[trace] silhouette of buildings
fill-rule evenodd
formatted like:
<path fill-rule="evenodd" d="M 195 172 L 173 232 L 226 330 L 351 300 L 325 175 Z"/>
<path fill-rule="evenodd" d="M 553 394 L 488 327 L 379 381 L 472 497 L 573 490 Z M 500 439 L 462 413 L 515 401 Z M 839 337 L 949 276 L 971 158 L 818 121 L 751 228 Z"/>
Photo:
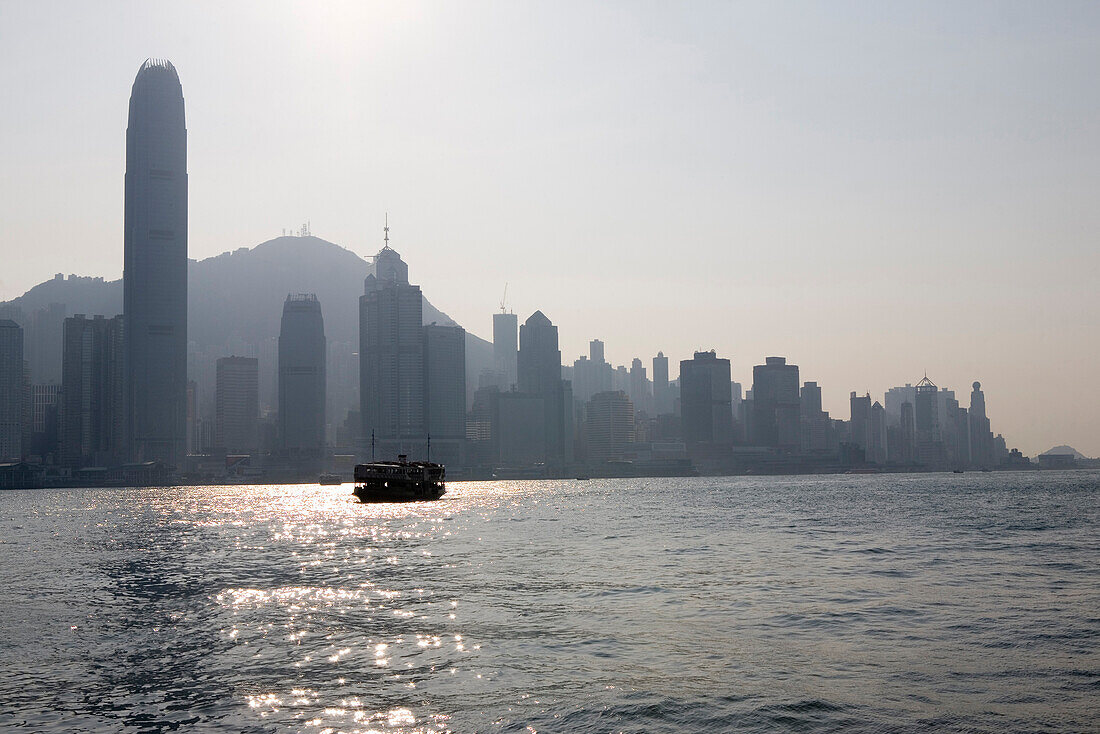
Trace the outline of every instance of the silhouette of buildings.
<path fill-rule="evenodd" d="M 321 305 L 314 294 L 287 295 L 283 309 L 278 348 L 279 439 L 281 448 L 293 458 L 318 459 L 325 445 L 326 368 L 326 342 Z"/>
<path fill-rule="evenodd" d="M 186 134 L 182 89 L 175 68 L 166 60 L 149 60 L 142 66 L 134 82 L 130 99 L 126 149 L 124 247 L 124 282 L 126 427 L 130 457 L 136 461 L 162 460 L 181 467 L 186 449 L 187 315 L 187 203 Z"/>
<path fill-rule="evenodd" d="M 215 445 L 230 454 L 251 454 L 257 452 L 259 445 L 259 378 L 258 359 L 249 357 L 231 356 L 218 359 L 216 363 L 216 396 Z"/>
<path fill-rule="evenodd" d="M 126 454 L 124 376 L 124 330 L 122 316 L 109 319 L 97 315 L 90 319 L 78 315 L 65 319 L 62 378 L 61 464 L 68 467 L 78 468 L 91 465 L 103 467 L 113 466 L 124 461 Z"/>
<path fill-rule="evenodd" d="M 0 461 L 18 461 L 22 458 L 23 448 L 22 442 L 24 416 L 24 333 L 22 328 L 12 319 L 0 319 Z"/>
<path fill-rule="evenodd" d="M 753 402 L 750 441 L 753 445 L 777 448 L 788 451 L 797 452 L 801 445 L 799 375 L 797 365 L 787 365 L 785 357 L 767 357 L 764 365 L 756 365 L 753 369 Z"/>

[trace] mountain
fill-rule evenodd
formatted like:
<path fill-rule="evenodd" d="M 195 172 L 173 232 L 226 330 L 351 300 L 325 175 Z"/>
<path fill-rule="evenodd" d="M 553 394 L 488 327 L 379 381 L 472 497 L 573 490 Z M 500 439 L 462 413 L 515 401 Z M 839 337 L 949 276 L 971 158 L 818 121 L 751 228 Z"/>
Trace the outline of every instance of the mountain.
<path fill-rule="evenodd" d="M 188 337 L 202 353 L 227 353 L 241 344 L 261 345 L 278 335 L 283 303 L 288 293 L 315 293 L 321 304 L 328 342 L 345 342 L 358 349 L 358 301 L 368 269 L 367 261 L 341 246 L 316 237 L 281 237 L 202 260 L 189 262 L 189 292 Z M 32 318 L 33 313 L 52 304 L 65 304 L 67 316 L 79 313 L 112 316 L 122 312 L 123 290 L 122 280 L 108 281 L 98 278 L 59 275 L 7 303 L 0 303 L 0 314 L 13 317 L 30 332 L 40 320 Z M 492 365 L 492 344 L 467 332 L 467 381 L 475 384 L 481 370 Z M 425 323 L 455 324 L 454 320 L 424 299 L 423 316 Z"/>
<path fill-rule="evenodd" d="M 1078 460 L 1088 460 L 1088 457 L 1085 456 L 1072 447 L 1065 445 L 1058 445 L 1042 453 L 1041 455 L 1073 455 Z"/>

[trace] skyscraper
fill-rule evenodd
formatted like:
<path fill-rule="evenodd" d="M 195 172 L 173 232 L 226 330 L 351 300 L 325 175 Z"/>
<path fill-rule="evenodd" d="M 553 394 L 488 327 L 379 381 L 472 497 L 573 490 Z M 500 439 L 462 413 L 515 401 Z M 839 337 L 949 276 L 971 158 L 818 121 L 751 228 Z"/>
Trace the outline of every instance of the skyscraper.
<path fill-rule="evenodd" d="M 458 326 L 443 326 L 432 323 L 423 327 L 424 351 L 424 366 L 427 434 L 431 439 L 431 460 L 450 465 L 461 465 L 464 458 L 462 450 L 466 434 L 466 421 L 465 330 Z"/>
<path fill-rule="evenodd" d="M 560 463 L 565 460 L 566 424 L 565 392 L 562 377 L 561 356 L 558 344 L 558 330 L 541 311 L 535 311 L 520 328 L 520 347 L 518 357 L 518 384 L 519 392 L 542 398 L 547 461 Z"/>
<path fill-rule="evenodd" d="M 73 468 L 89 465 L 107 466 L 119 463 L 125 458 L 124 390 L 123 372 L 124 356 L 124 329 L 122 316 L 109 319 L 97 315 L 90 319 L 78 314 L 64 321 L 60 442 L 62 464 Z"/>
<path fill-rule="evenodd" d="M 147 60 L 135 79 L 130 100 L 126 152 L 124 234 L 124 284 L 126 428 L 130 458 L 137 460 L 163 460 L 180 467 L 186 448 L 187 245 L 187 207 L 186 134 L 182 88 L 175 68 L 167 60 Z"/>
<path fill-rule="evenodd" d="M 8 319 L 0 319 L 0 461 L 9 460 L 20 460 L 22 453 L 23 412 L 24 388 L 24 331 L 15 321 Z"/>
<path fill-rule="evenodd" d="M 259 430 L 258 359 L 249 357 L 230 356 L 217 359 L 216 365 L 216 406 L 215 445 L 230 454 L 250 454 L 258 450 Z"/>
<path fill-rule="evenodd" d="M 278 349 L 279 439 L 282 449 L 304 456 L 318 457 L 325 443 L 326 363 L 326 343 L 321 305 L 314 294 L 288 295 L 283 307 Z"/>
<path fill-rule="evenodd" d="M 694 359 L 680 361 L 680 381 L 682 420 L 684 439 L 688 444 L 710 444 L 731 445 L 733 439 L 730 364 L 729 359 L 717 358 L 715 351 L 694 352 Z"/>
<path fill-rule="evenodd" d="M 646 370 L 639 358 L 633 358 L 630 372 L 630 388 L 628 394 L 634 408 L 638 412 L 648 414 L 652 413 L 649 396 L 649 385 L 646 374 Z"/>
<path fill-rule="evenodd" d="M 751 439 L 755 445 L 774 447 L 797 452 L 801 446 L 800 427 L 800 412 L 799 373 L 797 365 L 787 364 L 785 357 L 767 357 L 764 365 L 756 365 L 753 369 L 753 417 L 752 421 L 753 435 Z"/>
<path fill-rule="evenodd" d="M 653 378 L 653 393 L 654 413 L 658 415 L 671 414 L 673 410 L 669 385 L 668 359 L 660 350 L 652 362 Z"/>
<path fill-rule="evenodd" d="M 493 341 L 495 369 L 502 375 L 504 382 L 501 389 L 510 390 L 517 382 L 517 340 L 518 318 L 515 313 L 498 313 L 493 315 Z"/>
<path fill-rule="evenodd" d="M 587 405 L 587 415 L 585 425 L 585 435 L 589 460 L 596 462 L 621 459 L 634 439 L 635 432 L 634 419 L 634 405 L 623 391 L 609 391 L 595 394 Z"/>
<path fill-rule="evenodd" d="M 400 453 L 422 459 L 425 448 L 426 430 L 424 388 L 424 339 L 422 313 L 423 301 L 420 288 L 408 282 L 408 268 L 395 250 L 389 247 L 387 226 L 387 243 L 376 256 L 364 283 L 364 295 L 360 297 L 360 396 L 363 439 L 369 448 L 373 436 L 376 443 L 377 459 L 393 459 Z"/>

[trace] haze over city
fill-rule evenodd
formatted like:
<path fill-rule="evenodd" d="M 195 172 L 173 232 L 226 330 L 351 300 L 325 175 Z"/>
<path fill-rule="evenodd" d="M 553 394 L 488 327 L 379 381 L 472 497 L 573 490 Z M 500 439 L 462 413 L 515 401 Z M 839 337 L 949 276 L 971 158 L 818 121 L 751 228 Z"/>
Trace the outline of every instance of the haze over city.
<path fill-rule="evenodd" d="M 380 250 L 384 214 L 389 211 L 392 242 L 431 301 L 468 330 L 486 338 L 507 282 L 507 306 L 523 319 L 539 308 L 558 325 L 564 364 L 587 352 L 589 339 L 601 338 L 614 365 L 664 352 L 675 365 L 698 349 L 716 349 L 745 386 L 766 355 L 784 355 L 823 388 L 823 408 L 846 417 L 849 390 L 879 394 L 927 374 L 962 397 L 980 379 L 996 429 L 1030 456 L 1061 442 L 1100 456 L 1100 392 L 1096 385 L 1100 216 L 1093 202 L 1098 185 L 1100 10 L 1091 4 L 924 4 L 905 7 L 859 4 L 638 6 L 421 4 L 184 4 L 52 5 L 0 4 L 0 85 L 10 103 L 0 123 L 1 300 L 12 299 L 57 272 L 118 278 L 123 268 L 122 197 L 127 103 L 136 69 L 146 57 L 168 57 L 179 71 L 187 106 L 188 256 L 195 260 L 263 242 L 308 221 L 314 234 L 366 256 Z"/>

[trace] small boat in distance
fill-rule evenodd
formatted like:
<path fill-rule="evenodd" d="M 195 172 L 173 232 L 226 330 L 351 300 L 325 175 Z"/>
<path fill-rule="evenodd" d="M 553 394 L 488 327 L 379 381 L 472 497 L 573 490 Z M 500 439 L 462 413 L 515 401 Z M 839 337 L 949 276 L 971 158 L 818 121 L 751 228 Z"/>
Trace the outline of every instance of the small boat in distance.
<path fill-rule="evenodd" d="M 403 502 L 437 500 L 445 493 L 445 467 L 440 464 L 419 461 L 409 462 L 406 455 L 399 455 L 398 461 L 379 461 L 356 465 L 354 470 L 355 486 L 353 494 L 361 503 L 386 502 Z"/>
<path fill-rule="evenodd" d="M 343 483 L 343 479 L 339 474 L 329 473 L 323 473 L 319 475 L 319 485 L 339 485 Z"/>

